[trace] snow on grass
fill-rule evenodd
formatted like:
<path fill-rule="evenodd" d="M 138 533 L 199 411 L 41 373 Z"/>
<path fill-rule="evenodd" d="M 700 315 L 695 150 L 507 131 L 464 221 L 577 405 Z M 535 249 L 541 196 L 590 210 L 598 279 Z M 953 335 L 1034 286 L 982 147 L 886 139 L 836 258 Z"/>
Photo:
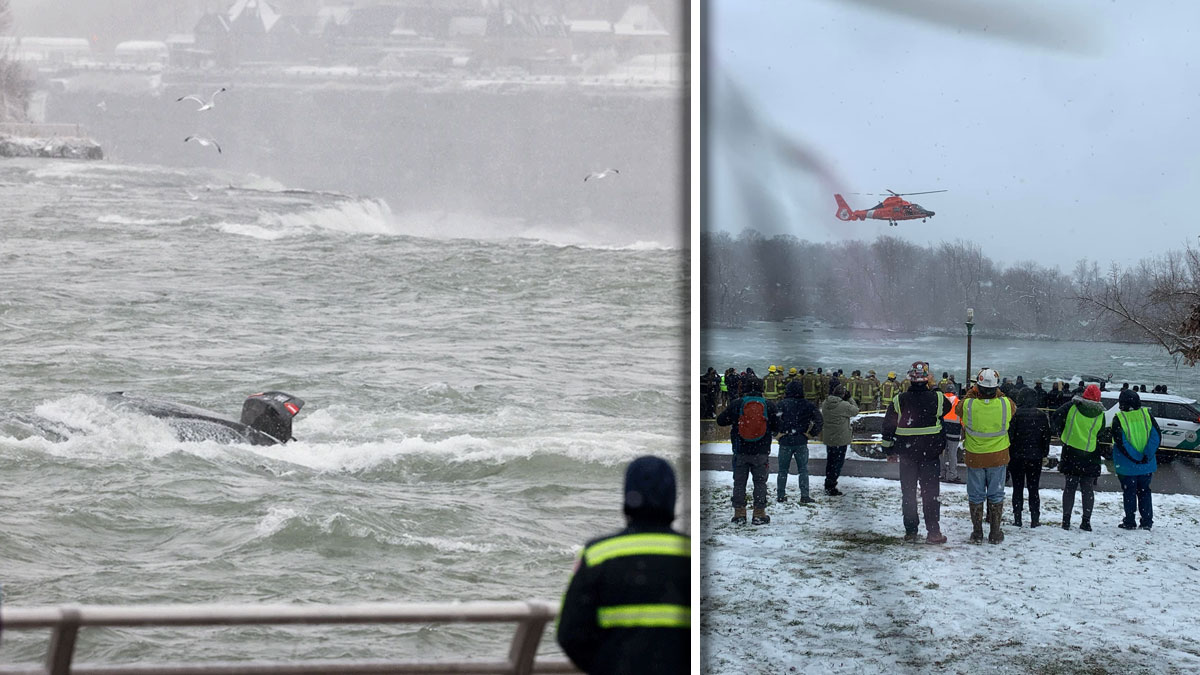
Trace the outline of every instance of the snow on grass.
<path fill-rule="evenodd" d="M 967 544 L 971 527 L 964 485 L 941 484 L 942 530 L 950 539 L 944 546 L 903 543 L 899 482 L 884 479 L 844 477 L 838 482 L 845 495 L 832 498 L 815 489 L 816 505 L 774 502 L 774 474 L 768 479 L 770 525 L 760 526 L 730 524 L 732 473 L 707 471 L 701 473 L 701 646 L 705 673 L 1200 673 L 1200 606 L 1192 600 L 1200 582 L 1200 497 L 1154 494 L 1155 522 L 1153 531 L 1117 529 L 1122 514 L 1120 493 L 1097 492 L 1092 533 L 1078 530 L 1080 499 L 1077 494 L 1073 530 L 1061 530 L 1061 490 L 1041 490 L 1043 526 L 1034 530 L 1006 525 L 1003 544 Z M 1011 520 L 1011 488 L 1007 489 L 1004 515 Z"/>
<path fill-rule="evenodd" d="M 732 444 L 728 442 L 709 441 L 702 444 L 701 449 L 702 454 L 727 455 L 732 455 Z M 818 441 L 809 441 L 808 446 L 810 459 L 827 459 L 826 446 Z M 855 449 L 863 446 L 852 445 L 847 450 L 846 459 L 868 461 L 886 461 L 885 457 L 870 457 L 858 453 Z M 1055 459 L 1056 464 L 1061 458 L 1061 445 L 1050 445 L 1048 457 Z M 1100 471 L 1101 475 L 1108 475 L 1113 473 L 1111 460 L 1105 460 L 1101 462 Z M 772 442 L 769 456 L 778 458 L 778 442 Z M 959 473 L 965 477 L 965 466 L 960 462 Z M 1044 469 L 1044 471 L 1057 471 L 1057 469 Z"/>

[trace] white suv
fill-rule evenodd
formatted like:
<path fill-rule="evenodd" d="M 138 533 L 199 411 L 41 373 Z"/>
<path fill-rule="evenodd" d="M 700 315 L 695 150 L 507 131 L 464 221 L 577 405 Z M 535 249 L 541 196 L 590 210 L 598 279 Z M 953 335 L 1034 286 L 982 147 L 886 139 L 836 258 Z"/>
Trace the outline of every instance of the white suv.
<path fill-rule="evenodd" d="M 1176 457 L 1200 457 L 1200 407 L 1194 399 L 1168 394 L 1139 393 L 1142 407 L 1148 408 L 1152 416 L 1156 419 L 1162 433 L 1162 443 L 1157 457 L 1160 462 L 1168 463 Z M 1112 419 L 1118 411 L 1119 390 L 1101 391 L 1101 402 L 1105 407 L 1106 428 L 1111 428 Z"/>

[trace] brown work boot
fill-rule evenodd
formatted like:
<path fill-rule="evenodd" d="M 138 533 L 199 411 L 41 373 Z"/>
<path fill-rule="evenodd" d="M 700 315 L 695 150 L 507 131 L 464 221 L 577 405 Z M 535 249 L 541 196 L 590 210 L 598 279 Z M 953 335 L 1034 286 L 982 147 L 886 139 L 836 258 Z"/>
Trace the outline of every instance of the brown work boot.
<path fill-rule="evenodd" d="M 973 529 L 969 539 L 970 543 L 978 544 L 983 542 L 983 531 L 982 527 L 983 519 L 984 504 L 978 504 L 970 503 L 969 506 L 972 525 Z"/>
<path fill-rule="evenodd" d="M 753 512 L 752 525 L 764 525 L 770 523 L 770 516 L 765 513 L 765 509 L 759 508 L 755 508 Z"/>
<path fill-rule="evenodd" d="M 735 512 L 731 522 L 735 524 L 744 524 L 747 522 L 746 513 L 746 507 L 735 507 Z"/>
<path fill-rule="evenodd" d="M 989 527 L 988 542 L 994 544 L 1003 543 L 1004 537 L 1002 530 L 1003 509 L 1004 503 L 1002 501 L 995 503 L 987 502 L 987 512 Z"/>
<path fill-rule="evenodd" d="M 926 544 L 943 544 L 947 542 L 947 537 L 940 532 L 940 527 L 936 525 L 928 529 L 926 540 Z"/>

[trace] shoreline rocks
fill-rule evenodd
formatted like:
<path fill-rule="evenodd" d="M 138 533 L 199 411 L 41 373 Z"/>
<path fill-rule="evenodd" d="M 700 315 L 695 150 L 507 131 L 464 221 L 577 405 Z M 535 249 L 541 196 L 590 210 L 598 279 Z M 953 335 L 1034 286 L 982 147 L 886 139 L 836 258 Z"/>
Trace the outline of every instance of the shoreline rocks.
<path fill-rule="evenodd" d="M 24 137 L 0 134 L 0 157 L 12 158 L 23 157 L 55 158 L 66 159 L 99 160 L 104 158 L 103 149 L 97 142 L 89 138 L 75 137 L 54 137 L 46 138 Z"/>

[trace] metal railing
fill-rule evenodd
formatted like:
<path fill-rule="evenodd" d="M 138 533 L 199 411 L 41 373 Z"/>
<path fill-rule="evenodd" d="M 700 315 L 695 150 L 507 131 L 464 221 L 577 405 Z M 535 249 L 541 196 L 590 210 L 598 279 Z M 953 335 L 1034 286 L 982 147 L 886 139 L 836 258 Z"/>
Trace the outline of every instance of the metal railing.
<path fill-rule="evenodd" d="M 505 602 L 435 603 L 374 603 L 343 605 L 236 605 L 224 604 L 190 605 L 9 607 L 0 609 L 0 631 L 49 629 L 51 633 L 44 664 L 0 666 L 0 675 L 244 675 L 314 675 L 318 673 L 356 674 L 363 673 L 460 673 L 528 675 L 532 673 L 578 673 L 566 658 L 536 660 L 536 652 L 546 625 L 556 617 L 556 608 L 547 601 L 513 601 Z M 200 661 L 150 664 L 74 664 L 76 637 L 84 627 L 176 627 L 181 626 L 403 624 L 413 623 L 516 623 L 516 628 L 505 660 L 333 660 L 278 662 L 251 661 L 235 662 Z"/>

